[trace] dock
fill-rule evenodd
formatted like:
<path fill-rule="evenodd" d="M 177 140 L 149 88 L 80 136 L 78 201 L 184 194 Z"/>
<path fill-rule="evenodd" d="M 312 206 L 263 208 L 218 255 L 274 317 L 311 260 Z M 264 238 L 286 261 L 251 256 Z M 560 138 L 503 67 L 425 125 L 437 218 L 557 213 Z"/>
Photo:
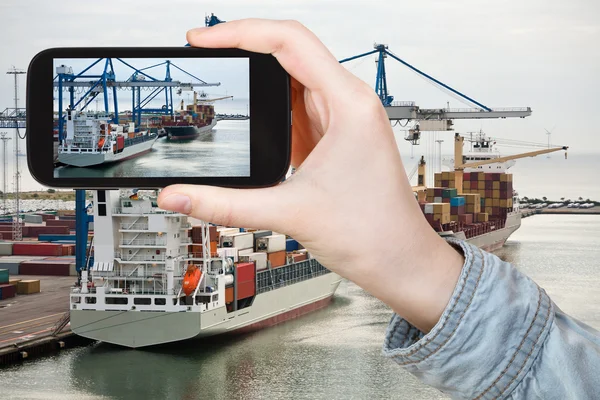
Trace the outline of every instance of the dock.
<path fill-rule="evenodd" d="M 69 288 L 73 285 L 76 278 L 71 276 L 47 276 L 15 275 L 10 278 L 21 279 L 41 279 L 41 293 L 26 295 L 19 295 L 13 298 L 0 301 L 0 366 L 31 358 L 69 347 L 82 339 L 72 333 L 68 325 L 69 309 Z"/>

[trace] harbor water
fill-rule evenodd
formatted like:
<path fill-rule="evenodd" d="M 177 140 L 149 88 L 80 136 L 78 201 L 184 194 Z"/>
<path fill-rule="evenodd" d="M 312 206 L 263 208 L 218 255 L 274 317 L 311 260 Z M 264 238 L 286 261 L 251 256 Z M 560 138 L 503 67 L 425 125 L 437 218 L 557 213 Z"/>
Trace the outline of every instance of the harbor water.
<path fill-rule="evenodd" d="M 344 282 L 339 288 L 330 307 L 292 321 L 245 336 L 217 340 L 180 343 L 151 349 L 131 350 L 104 344 L 66 350 L 56 355 L 0 369 L 0 398 L 8 399 L 446 399 L 444 395 L 422 384 L 395 364 L 381 356 L 382 337 L 392 312 L 386 306 L 352 283 Z M 523 220 L 522 226 L 496 254 L 514 263 L 543 287 L 563 311 L 600 330 L 600 246 L 600 216 L 584 215 L 538 215 Z"/>
<path fill-rule="evenodd" d="M 238 177 L 250 175 L 250 145 L 249 120 L 233 121 L 224 120 L 218 122 L 211 132 L 200 134 L 196 139 L 177 141 L 168 141 L 166 137 L 157 139 L 150 152 L 119 162 L 105 164 L 87 168 L 64 166 L 55 169 L 55 177 L 187 177 L 221 177 L 225 176 Z"/>

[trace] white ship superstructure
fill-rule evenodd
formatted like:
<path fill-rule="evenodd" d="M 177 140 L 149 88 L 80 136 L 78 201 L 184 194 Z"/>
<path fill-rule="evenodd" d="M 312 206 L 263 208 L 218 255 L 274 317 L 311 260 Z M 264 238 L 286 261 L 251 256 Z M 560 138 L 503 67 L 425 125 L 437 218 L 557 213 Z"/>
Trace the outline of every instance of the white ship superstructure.
<path fill-rule="evenodd" d="M 499 150 L 495 147 L 496 141 L 488 137 L 481 131 L 467 139 L 471 144 L 471 148 L 463 153 L 463 164 L 480 161 L 492 160 L 501 157 Z M 514 160 L 508 160 L 502 162 L 482 165 L 472 168 L 464 168 L 465 173 L 475 172 L 498 173 L 506 173 L 508 169 L 515 165 L 516 161 Z M 443 160 L 443 165 L 452 170 L 454 169 L 454 158 L 447 158 Z"/>
<path fill-rule="evenodd" d="M 129 347 L 140 347 L 232 332 L 250 330 L 272 325 L 322 307 L 328 303 L 341 281 L 340 277 L 326 269 L 315 260 L 300 252 L 288 252 L 284 264 L 276 266 L 266 259 L 279 251 L 268 253 L 273 246 L 280 246 L 279 239 L 282 235 L 273 234 L 259 239 L 257 248 L 264 250 L 264 257 L 254 249 L 257 238 L 236 228 L 221 228 L 221 241 L 225 247 L 238 243 L 250 243 L 251 249 L 238 249 L 234 247 L 211 248 L 209 225 L 203 223 L 201 243 L 193 245 L 198 250 L 189 250 L 191 225 L 186 215 L 163 211 L 157 207 L 155 191 L 141 191 L 132 196 L 124 191 L 97 191 L 94 197 L 94 260 L 89 269 L 82 272 L 81 285 L 71 290 L 71 329 L 78 335 Z M 198 269 L 197 281 L 192 281 L 190 271 Z"/>

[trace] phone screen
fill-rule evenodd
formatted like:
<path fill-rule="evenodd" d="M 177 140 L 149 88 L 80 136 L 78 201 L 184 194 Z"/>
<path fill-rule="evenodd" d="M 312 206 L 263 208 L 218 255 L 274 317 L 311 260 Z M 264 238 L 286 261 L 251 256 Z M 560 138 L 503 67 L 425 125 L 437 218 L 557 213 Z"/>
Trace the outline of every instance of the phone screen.
<path fill-rule="evenodd" d="M 250 177 L 250 89 L 249 58 L 233 58 L 173 58 L 169 59 L 127 58 L 53 58 L 53 74 L 54 178 L 157 178 L 180 177 Z"/>

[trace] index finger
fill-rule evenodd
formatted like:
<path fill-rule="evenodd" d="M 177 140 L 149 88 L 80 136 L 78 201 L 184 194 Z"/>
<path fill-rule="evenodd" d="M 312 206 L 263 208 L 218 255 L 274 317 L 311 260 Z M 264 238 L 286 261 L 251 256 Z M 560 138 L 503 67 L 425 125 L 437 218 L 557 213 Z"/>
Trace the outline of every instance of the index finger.
<path fill-rule="evenodd" d="M 333 88 L 339 88 L 340 80 L 344 79 L 346 71 L 317 37 L 309 30 L 297 21 L 283 21 L 256 19 L 244 19 L 219 24 L 208 28 L 199 28 L 188 31 L 187 36 L 188 43 L 194 47 L 217 48 L 236 48 L 275 56 L 284 69 L 306 87 L 310 90 Z"/>

